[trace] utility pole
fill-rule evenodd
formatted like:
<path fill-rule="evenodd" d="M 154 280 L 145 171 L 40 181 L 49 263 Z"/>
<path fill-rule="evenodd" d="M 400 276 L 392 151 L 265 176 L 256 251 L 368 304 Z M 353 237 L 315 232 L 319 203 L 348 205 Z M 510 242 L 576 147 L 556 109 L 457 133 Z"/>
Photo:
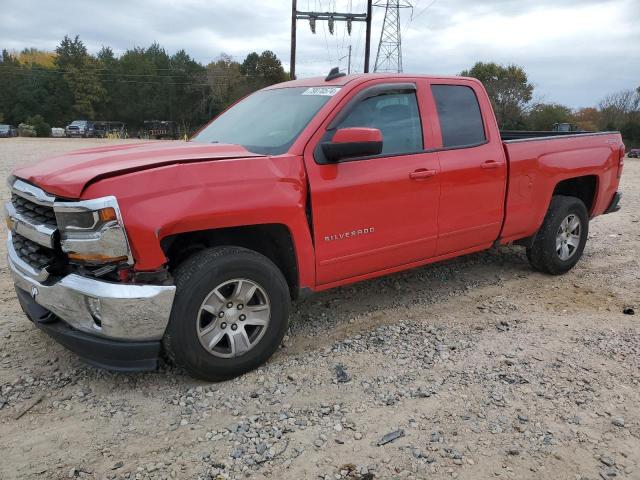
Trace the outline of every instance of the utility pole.
<path fill-rule="evenodd" d="M 352 47 L 350 44 L 348 47 L 348 54 L 338 59 L 338 62 L 341 62 L 343 59 L 348 58 L 348 63 L 347 74 L 350 74 L 351 72 L 351 59 Z"/>
<path fill-rule="evenodd" d="M 369 73 L 370 55 L 370 48 L 372 16 L 372 0 L 367 0 L 367 21 L 366 25 L 365 48 L 364 73 Z"/>
<path fill-rule="evenodd" d="M 407 0 L 377 0 L 375 6 L 385 8 L 385 15 L 376 57 L 374 72 L 392 72 L 399 73 L 403 71 L 402 60 L 402 47 L 400 27 L 400 8 L 413 8 L 412 4 Z"/>
<path fill-rule="evenodd" d="M 291 30 L 291 41 L 290 64 L 290 79 L 295 81 L 296 77 L 295 70 L 296 48 L 296 28 L 297 0 L 292 0 L 292 7 Z"/>
<path fill-rule="evenodd" d="M 369 61 L 372 7 L 372 0 L 367 0 L 367 13 L 361 13 L 316 12 L 312 11 L 306 12 L 297 10 L 297 0 L 292 0 L 291 31 L 290 79 L 295 79 L 296 59 L 296 26 L 297 20 L 308 20 L 312 33 L 316 34 L 316 21 L 328 21 L 330 35 L 333 35 L 335 22 L 339 21 L 346 22 L 348 34 L 351 35 L 352 27 L 353 22 L 366 22 L 366 28 L 364 71 L 366 74 L 369 70 Z M 350 69 L 351 47 L 349 47 L 349 71 Z"/>

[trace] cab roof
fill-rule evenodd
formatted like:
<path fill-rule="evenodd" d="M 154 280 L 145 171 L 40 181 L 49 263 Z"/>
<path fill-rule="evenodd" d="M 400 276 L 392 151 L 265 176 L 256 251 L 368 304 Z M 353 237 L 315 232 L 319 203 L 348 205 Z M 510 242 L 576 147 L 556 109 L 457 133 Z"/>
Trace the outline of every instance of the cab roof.
<path fill-rule="evenodd" d="M 398 73 L 369 73 L 365 74 L 354 74 L 342 76 L 327 81 L 324 77 L 313 77 L 298 79 L 276 84 L 265 88 L 265 90 L 277 88 L 302 87 L 335 86 L 343 86 L 349 83 L 361 83 L 369 80 L 389 78 L 405 79 L 420 78 L 443 80 L 457 80 L 468 79 L 467 77 L 455 76 L 432 75 L 426 74 Z"/>

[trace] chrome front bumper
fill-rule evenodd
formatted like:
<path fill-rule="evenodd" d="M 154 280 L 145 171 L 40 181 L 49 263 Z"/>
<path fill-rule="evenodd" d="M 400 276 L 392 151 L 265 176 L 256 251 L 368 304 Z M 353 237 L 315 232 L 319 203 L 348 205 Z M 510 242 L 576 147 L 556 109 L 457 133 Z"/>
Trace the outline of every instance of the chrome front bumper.
<path fill-rule="evenodd" d="M 8 255 L 8 264 L 16 287 L 28 293 L 39 305 L 53 313 L 73 328 L 93 335 L 110 339 L 129 341 L 158 340 L 162 338 L 169 319 L 175 293 L 175 286 L 138 285 L 114 283 L 92 279 L 75 274 L 70 274 L 53 283 L 47 282 L 42 283 L 34 277 L 35 271 L 16 254 L 10 236 L 7 243 Z"/>

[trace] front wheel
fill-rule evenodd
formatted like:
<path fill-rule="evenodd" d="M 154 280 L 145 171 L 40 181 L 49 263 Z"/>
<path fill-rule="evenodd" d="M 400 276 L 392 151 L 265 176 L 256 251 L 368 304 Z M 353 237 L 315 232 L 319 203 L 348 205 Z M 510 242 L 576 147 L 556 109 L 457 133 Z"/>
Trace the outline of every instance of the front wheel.
<path fill-rule="evenodd" d="M 562 274 L 574 267 L 582 255 L 587 241 L 589 223 L 587 210 L 583 202 L 575 197 L 557 195 L 552 198 L 548 211 L 531 247 L 527 249 L 527 257 L 531 265 L 537 270 L 554 275 Z"/>
<path fill-rule="evenodd" d="M 188 259 L 176 270 L 175 277 L 177 289 L 171 316 L 163 341 L 165 351 L 170 359 L 196 377 L 211 381 L 219 381 L 235 377 L 256 368 L 265 362 L 278 348 L 286 331 L 291 300 L 287 283 L 279 269 L 267 258 L 257 252 L 237 247 L 217 247 L 201 251 Z"/>

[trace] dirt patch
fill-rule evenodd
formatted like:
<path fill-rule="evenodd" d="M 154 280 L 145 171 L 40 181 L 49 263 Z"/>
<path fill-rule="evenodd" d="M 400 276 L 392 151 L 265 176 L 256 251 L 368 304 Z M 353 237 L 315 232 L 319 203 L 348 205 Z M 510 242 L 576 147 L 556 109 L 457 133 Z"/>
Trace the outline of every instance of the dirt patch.
<path fill-rule="evenodd" d="M 640 330 L 638 326 L 640 307 L 640 160 L 626 159 L 621 212 L 594 219 L 584 257 L 569 274 L 555 278 L 531 271 L 520 248 L 502 248 L 315 295 L 295 304 L 290 331 L 283 346 L 267 365 L 238 379 L 218 384 L 202 384 L 167 366 L 154 373 L 119 375 L 88 367 L 28 323 L 20 309 L 4 262 L 0 269 L 0 478 L 380 478 L 539 479 L 640 478 Z M 108 140 L 14 139 L 0 141 L 1 177 L 17 166 L 46 156 L 82 147 L 114 143 Z M 16 420 L 16 415 L 41 395 L 45 396 Z M 0 253 L 5 253 L 5 232 L 0 233 Z M 634 307 L 637 315 L 624 315 L 623 308 Z"/>

